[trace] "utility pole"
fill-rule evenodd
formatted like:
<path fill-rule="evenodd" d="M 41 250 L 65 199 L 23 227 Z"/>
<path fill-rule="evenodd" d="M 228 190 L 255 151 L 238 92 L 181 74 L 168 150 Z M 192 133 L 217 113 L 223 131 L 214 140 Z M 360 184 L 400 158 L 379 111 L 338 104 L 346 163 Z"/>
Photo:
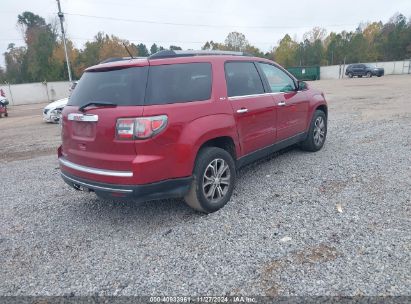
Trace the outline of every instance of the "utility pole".
<path fill-rule="evenodd" d="M 344 78 L 345 71 L 346 57 L 345 55 L 344 57 L 343 67 L 342 74 L 342 78 Z"/>
<path fill-rule="evenodd" d="M 68 71 L 69 81 L 72 82 L 72 77 L 71 72 L 69 59 L 67 49 L 65 34 L 63 22 L 64 22 L 64 15 L 61 10 L 60 0 L 57 0 L 58 8 L 58 16 L 60 20 L 62 37 L 65 53 L 66 60 L 67 66 Z"/>
<path fill-rule="evenodd" d="M 300 49 L 300 68 L 302 65 L 302 53 L 303 47 L 300 43 L 299 47 Z"/>

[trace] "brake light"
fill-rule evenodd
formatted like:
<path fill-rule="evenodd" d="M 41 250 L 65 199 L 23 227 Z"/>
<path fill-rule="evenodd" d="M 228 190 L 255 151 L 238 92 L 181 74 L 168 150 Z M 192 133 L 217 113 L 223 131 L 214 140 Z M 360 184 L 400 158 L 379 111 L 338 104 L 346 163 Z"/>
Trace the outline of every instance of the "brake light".
<path fill-rule="evenodd" d="M 144 139 L 149 138 L 159 133 L 166 127 L 168 120 L 167 115 L 161 115 L 159 116 L 148 117 L 132 118 L 121 118 L 117 120 L 116 131 L 116 135 L 117 139 L 125 140 Z"/>
<path fill-rule="evenodd" d="M 137 118 L 135 121 L 135 134 L 136 138 L 148 138 L 152 132 L 151 127 L 151 122 L 149 118 Z"/>

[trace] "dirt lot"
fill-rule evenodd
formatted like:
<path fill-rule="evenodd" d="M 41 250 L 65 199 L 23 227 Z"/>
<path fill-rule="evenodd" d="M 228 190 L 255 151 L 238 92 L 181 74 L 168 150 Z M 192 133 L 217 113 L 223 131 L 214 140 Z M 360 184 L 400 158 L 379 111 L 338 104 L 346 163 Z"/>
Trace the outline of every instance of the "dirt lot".
<path fill-rule="evenodd" d="M 335 80 L 327 80 L 312 82 L 312 85 L 322 90 L 326 93 L 327 100 L 329 103 L 331 115 L 353 115 L 365 121 L 378 121 L 403 117 L 410 118 L 411 108 L 410 96 L 411 90 L 411 75 L 405 75 L 403 76 L 389 76 L 378 78 L 374 77 L 370 78 Z"/>
<path fill-rule="evenodd" d="M 32 104 L 34 105 L 9 106 L 9 117 L 0 119 L 0 146 L 1 151 L 0 162 L 5 162 L 33 158 L 44 155 L 49 155 L 55 153 L 60 140 L 59 129 L 58 125 L 45 123 L 42 119 L 42 109 L 47 104 Z"/>
<path fill-rule="evenodd" d="M 142 203 L 101 201 L 91 194 L 75 191 L 64 184 L 60 177 L 55 152 L 60 140 L 58 125 L 42 123 L 40 105 L 10 107 L 10 117 L 0 119 L 0 174 L 3 189 L 0 194 L 0 295 L 254 295 L 285 296 L 291 295 L 372 296 L 411 296 L 411 147 L 411 75 L 320 81 L 310 84 L 323 90 L 329 103 L 329 131 L 324 149 L 316 153 L 306 153 L 296 148 L 248 166 L 240 171 L 232 200 L 222 210 L 210 215 L 195 213 L 180 200 L 170 200 Z"/>

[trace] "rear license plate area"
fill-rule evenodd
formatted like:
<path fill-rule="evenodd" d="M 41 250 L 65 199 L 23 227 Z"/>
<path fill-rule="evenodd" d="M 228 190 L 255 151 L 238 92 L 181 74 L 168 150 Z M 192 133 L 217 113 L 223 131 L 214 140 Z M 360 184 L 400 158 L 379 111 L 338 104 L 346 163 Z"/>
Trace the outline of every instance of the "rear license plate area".
<path fill-rule="evenodd" d="M 82 138 L 94 138 L 95 134 L 95 132 L 96 124 L 91 122 L 86 122 L 74 121 L 72 131 L 73 129 L 73 136 L 79 137 Z"/>

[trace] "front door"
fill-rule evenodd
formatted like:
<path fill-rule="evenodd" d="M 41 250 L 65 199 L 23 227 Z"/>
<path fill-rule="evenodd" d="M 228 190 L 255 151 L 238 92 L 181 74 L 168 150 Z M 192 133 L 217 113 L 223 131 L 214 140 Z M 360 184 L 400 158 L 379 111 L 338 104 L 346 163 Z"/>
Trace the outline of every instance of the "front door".
<path fill-rule="evenodd" d="M 272 94 L 272 96 L 277 108 L 277 130 L 276 139 L 279 141 L 292 137 L 300 133 L 304 132 L 307 126 L 307 120 L 309 104 L 308 98 L 305 92 L 297 90 L 293 79 L 288 74 L 278 67 L 274 65 L 266 63 L 258 63 L 258 65 L 267 82 Z"/>

